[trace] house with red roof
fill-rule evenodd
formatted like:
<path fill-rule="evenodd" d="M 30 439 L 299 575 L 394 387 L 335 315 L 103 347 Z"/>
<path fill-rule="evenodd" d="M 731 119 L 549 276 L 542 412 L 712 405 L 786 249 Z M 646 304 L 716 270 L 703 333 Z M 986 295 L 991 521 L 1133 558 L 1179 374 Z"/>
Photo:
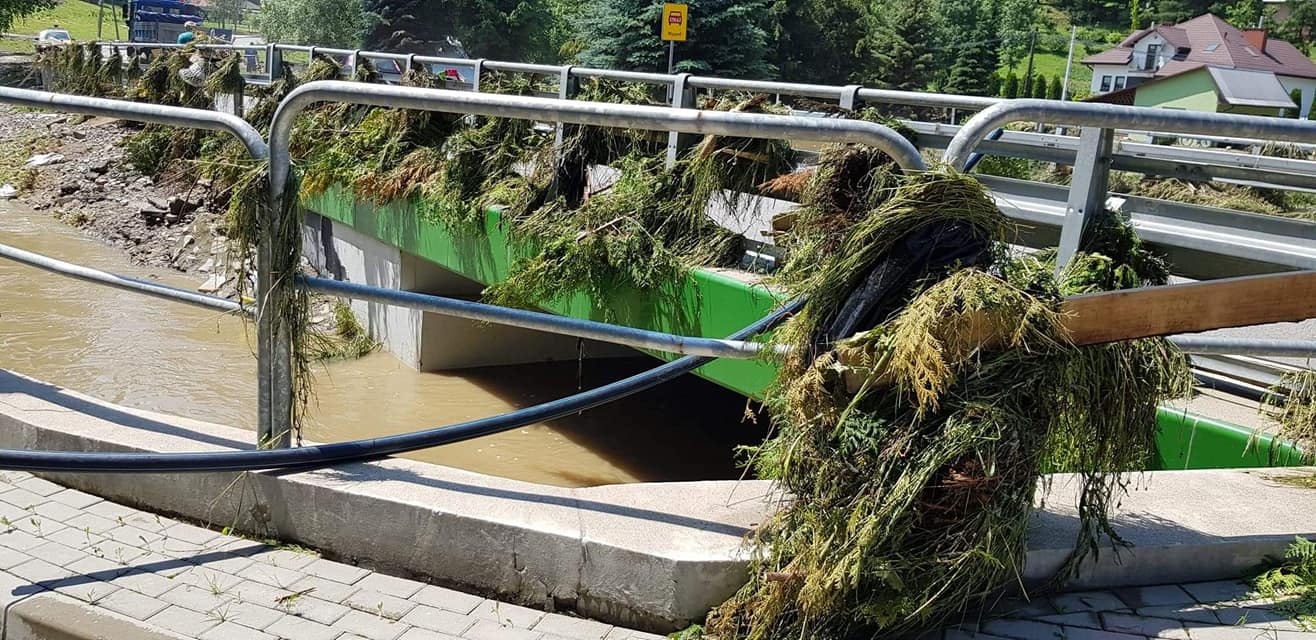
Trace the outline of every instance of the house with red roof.
<path fill-rule="evenodd" d="M 1093 70 L 1091 101 L 1198 111 L 1240 113 L 1256 115 L 1283 115 L 1286 110 L 1299 109 L 1302 117 L 1308 117 L 1316 92 L 1316 65 L 1289 42 L 1270 37 L 1266 29 L 1240 29 L 1209 13 L 1175 25 L 1159 25 L 1134 32 L 1116 47 L 1090 56 L 1081 62 Z M 1291 96 L 1295 90 L 1301 94 L 1296 104 Z"/>

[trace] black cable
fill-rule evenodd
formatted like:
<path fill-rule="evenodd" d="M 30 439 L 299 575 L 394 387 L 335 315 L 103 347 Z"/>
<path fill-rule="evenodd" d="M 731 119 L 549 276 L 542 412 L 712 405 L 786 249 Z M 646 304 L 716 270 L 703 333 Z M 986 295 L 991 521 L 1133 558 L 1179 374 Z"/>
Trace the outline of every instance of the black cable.
<path fill-rule="evenodd" d="M 74 473 L 185 473 L 282 469 L 312 469 L 376 459 L 392 455 L 464 441 L 562 417 L 597 407 L 651 388 L 691 372 L 715 359 L 703 356 L 686 356 L 636 375 L 588 391 L 520 410 L 449 426 L 385 437 L 288 449 L 224 452 L 162 453 L 124 453 L 0 450 L 0 469 L 11 470 Z M 798 299 L 729 337 L 742 341 L 775 326 L 801 307 L 804 300 Z"/>

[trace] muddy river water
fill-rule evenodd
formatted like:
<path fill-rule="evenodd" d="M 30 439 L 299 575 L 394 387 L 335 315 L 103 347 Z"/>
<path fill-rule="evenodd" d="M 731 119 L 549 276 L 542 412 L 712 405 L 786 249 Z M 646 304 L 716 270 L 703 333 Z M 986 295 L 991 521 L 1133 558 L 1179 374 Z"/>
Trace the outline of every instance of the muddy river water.
<path fill-rule="evenodd" d="M 76 390 L 107 401 L 232 426 L 255 429 L 255 364 L 248 327 L 235 317 L 61 277 L 0 259 L 0 367 Z M 739 477 L 732 451 L 737 444 L 762 438 L 762 428 L 741 422 L 746 401 L 709 383 L 690 377 L 582 415 L 408 455 L 412 458 L 505 477 L 564 486 Z M 576 363 L 539 364 L 438 373 L 417 373 L 383 352 L 359 360 L 331 363 L 319 369 L 306 439 L 331 442 L 418 430 L 501 413 L 609 382 L 657 364 L 651 359 L 585 361 L 578 377 Z M 179 272 L 135 266 L 119 251 L 53 219 L 47 212 L 30 211 L 15 203 L 0 201 L 0 243 L 101 269 L 191 288 L 199 283 Z"/>

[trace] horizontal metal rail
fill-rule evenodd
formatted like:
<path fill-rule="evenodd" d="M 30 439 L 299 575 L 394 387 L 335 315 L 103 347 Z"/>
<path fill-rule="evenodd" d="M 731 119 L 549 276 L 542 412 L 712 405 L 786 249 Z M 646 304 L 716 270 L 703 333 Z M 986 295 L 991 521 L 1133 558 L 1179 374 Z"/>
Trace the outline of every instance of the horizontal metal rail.
<path fill-rule="evenodd" d="M 243 119 L 233 115 L 214 111 L 55 93 L 6 87 L 0 87 L 0 102 L 39 109 L 125 119 L 158 124 L 228 132 L 240 140 L 254 159 L 262 160 L 268 157 L 268 148 L 260 133 Z"/>
<path fill-rule="evenodd" d="M 1213 134 L 1295 142 L 1316 142 L 1316 122 L 1272 117 L 1236 115 L 1123 106 L 1097 103 L 1071 103 L 1043 100 L 1028 99 L 1003 101 L 984 109 L 969 120 L 948 145 L 943 157 L 945 163 L 956 169 L 962 168 L 976 148 L 994 130 L 1017 122 L 1041 122 L 1107 129 L 1133 129 L 1168 133 Z"/>
<path fill-rule="evenodd" d="M 114 288 L 172 301 L 214 310 L 233 313 L 251 313 L 238 302 L 107 272 L 59 260 L 6 245 L 0 244 L 0 257 L 57 274 Z"/>
<path fill-rule="evenodd" d="M 298 285 L 308 291 L 436 313 L 447 316 L 587 339 L 666 353 L 737 359 L 749 359 L 763 356 L 765 350 L 787 353 L 784 346 L 773 347 L 761 343 L 674 335 L 666 333 L 566 317 L 463 300 L 313 277 L 298 278 Z"/>
<path fill-rule="evenodd" d="M 1316 340 L 1254 339 L 1219 336 L 1183 335 L 1170 338 L 1171 342 L 1186 353 L 1202 355 L 1227 355 L 1267 357 L 1316 358 Z"/>
<path fill-rule="evenodd" d="M 1176 274 L 1198 280 L 1268 273 L 1283 270 L 1316 270 L 1316 222 L 1115 194 L 1110 195 L 1123 201 L 1119 207 L 1142 238 L 1164 252 L 1174 265 Z M 1067 191 L 1066 186 L 977 174 L 976 178 L 988 188 L 998 207 L 1009 217 L 1020 222 L 1018 242 L 1033 247 L 1055 246 L 1065 219 Z"/>

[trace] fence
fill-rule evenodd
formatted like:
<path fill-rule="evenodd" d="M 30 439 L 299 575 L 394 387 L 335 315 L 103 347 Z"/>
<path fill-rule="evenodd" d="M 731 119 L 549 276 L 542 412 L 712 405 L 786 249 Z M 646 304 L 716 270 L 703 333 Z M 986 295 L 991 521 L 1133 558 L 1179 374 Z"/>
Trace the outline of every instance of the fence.
<path fill-rule="evenodd" d="M 630 395 L 694 370 L 712 358 L 756 358 L 764 347 L 744 340 L 775 325 L 803 304 L 797 300 L 725 340 L 674 335 L 444 298 L 309 278 L 283 282 L 274 276 L 290 272 L 291 265 L 275 264 L 269 245 L 264 247 L 257 262 L 258 403 L 260 410 L 258 441 L 276 444 L 277 450 L 200 454 L 112 454 L 20 451 L 0 451 L 0 468 L 48 471 L 113 472 L 215 471 L 320 466 L 373 458 L 474 438 L 581 411 Z M 487 419 L 402 435 L 346 443 L 290 448 L 293 382 L 289 330 L 271 312 L 294 286 L 340 295 L 376 300 L 431 312 L 688 355 L 644 373 L 584 393 Z M 534 120 L 566 124 L 636 128 L 682 134 L 708 134 L 870 144 L 887 152 L 908 172 L 925 169 L 917 149 L 888 127 L 859 121 L 675 109 L 320 80 L 297 88 L 278 106 L 268 146 L 248 124 L 237 117 L 208 111 L 0 88 L 0 102 L 164 124 L 228 131 L 242 140 L 253 158 L 270 158 L 270 213 L 262 225 L 279 225 L 290 221 L 277 219 L 285 198 L 294 196 L 283 189 L 291 170 L 288 144 L 295 115 L 313 102 L 328 101 Z M 1029 100 L 997 103 L 969 122 L 950 143 L 945 158 L 960 164 L 990 130 L 1011 119 L 1033 120 L 1042 117 L 1085 127 L 1081 151 L 1071 206 L 1080 208 L 1063 222 L 1062 249 L 1079 234 L 1099 193 L 1104 168 L 1108 167 L 1110 127 L 1136 126 L 1149 117 L 1177 132 L 1240 135 L 1274 132 L 1284 139 L 1316 142 L 1316 125 L 1262 125 L 1259 118 L 1211 114 L 1175 119 L 1172 112 L 1149 116 L 1146 109 L 1092 105 L 1070 105 Z M 0 256 L 108 285 L 223 310 L 237 311 L 236 303 L 141 282 L 6 248 Z M 1242 340 L 1196 336 L 1175 339 L 1189 352 L 1218 353 L 1241 351 L 1255 355 L 1316 356 L 1316 342 Z M 516 69 L 541 69 L 540 65 L 518 65 Z"/>

